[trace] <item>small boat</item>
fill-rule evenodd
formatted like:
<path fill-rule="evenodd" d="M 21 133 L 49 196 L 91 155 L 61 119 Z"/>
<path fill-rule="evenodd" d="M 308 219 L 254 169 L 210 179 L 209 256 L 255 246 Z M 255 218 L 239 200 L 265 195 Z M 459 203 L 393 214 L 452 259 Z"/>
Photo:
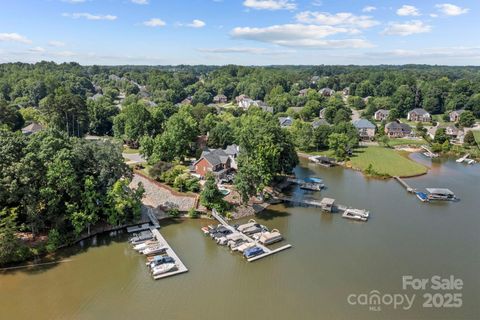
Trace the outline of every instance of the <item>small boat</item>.
<path fill-rule="evenodd" d="M 274 229 L 270 232 L 264 232 L 258 239 L 260 243 L 267 245 L 283 240 L 283 238 L 279 231 L 276 229 Z"/>
<path fill-rule="evenodd" d="M 146 261 L 146 265 L 148 265 L 155 260 L 165 257 L 165 255 L 153 255 L 155 256 L 150 256 L 146 257 L 147 263 Z"/>
<path fill-rule="evenodd" d="M 153 268 L 152 271 L 152 275 L 154 276 L 166 273 L 177 269 L 177 268 L 176 264 L 172 263 L 165 263 L 167 264 L 162 264 Z"/>
<path fill-rule="evenodd" d="M 230 249 L 235 251 L 236 248 L 248 242 L 246 239 L 240 239 L 236 240 L 229 240 L 227 244 Z"/>
<path fill-rule="evenodd" d="M 243 224 L 237 227 L 237 231 L 244 232 L 242 231 L 253 226 L 257 223 L 256 222 L 254 219 L 250 219 L 248 222 L 248 223 Z"/>
<path fill-rule="evenodd" d="M 154 237 L 151 231 L 145 231 L 137 234 L 134 234 L 133 237 L 130 238 L 129 242 L 135 245 L 138 244 L 142 243 L 148 240 L 150 240 Z"/>
<path fill-rule="evenodd" d="M 259 232 L 263 232 L 268 231 L 268 228 L 264 226 L 259 224 L 256 224 L 251 227 L 243 230 L 243 233 L 246 235 L 252 235 Z"/>
<path fill-rule="evenodd" d="M 244 251 L 243 254 L 247 259 L 250 258 L 260 255 L 260 254 L 264 253 L 264 250 L 261 248 L 257 246 L 256 246 L 249 248 Z"/>
<path fill-rule="evenodd" d="M 429 200 L 428 195 L 426 193 L 422 192 L 415 192 L 416 195 L 418 199 L 419 199 L 423 202 L 428 202 Z"/>
<path fill-rule="evenodd" d="M 156 245 L 160 243 L 156 240 L 149 240 L 144 242 L 143 242 L 134 246 L 133 249 L 137 251 L 141 251 L 152 245 Z"/>
<path fill-rule="evenodd" d="M 323 187 L 324 189 L 324 184 L 316 183 L 308 183 L 304 182 L 306 183 L 301 183 L 300 186 L 301 189 L 315 191 L 320 191 Z"/>
<path fill-rule="evenodd" d="M 342 215 L 343 218 L 346 218 L 354 220 L 363 221 L 367 221 L 369 217 L 369 212 L 365 210 L 355 209 L 346 209 Z"/>
<path fill-rule="evenodd" d="M 217 243 L 221 245 L 226 245 L 230 240 L 234 240 L 241 239 L 244 237 L 242 234 L 238 233 L 233 233 L 228 235 L 227 235 L 223 237 L 217 239 Z"/>
<path fill-rule="evenodd" d="M 168 248 L 164 246 L 159 244 L 157 245 L 148 247 L 142 251 L 141 252 L 142 254 L 147 255 L 153 255 L 161 253 L 164 253 L 167 249 Z"/>
<path fill-rule="evenodd" d="M 255 243 L 253 242 L 247 242 L 237 247 L 232 249 L 234 251 L 238 251 L 243 253 L 245 249 L 246 250 L 247 249 L 255 246 Z"/>
<path fill-rule="evenodd" d="M 310 183 L 323 184 L 323 180 L 321 178 L 315 177 L 306 177 L 308 178 L 304 178 L 304 180 L 306 183 Z"/>
<path fill-rule="evenodd" d="M 209 226 L 205 226 L 201 228 L 202 232 L 206 235 L 208 235 L 212 230 L 216 228 L 217 227 L 215 227 L 211 225 L 207 225 Z"/>
<path fill-rule="evenodd" d="M 149 265 L 151 269 L 152 269 L 157 266 L 168 263 L 175 263 L 175 261 L 172 257 L 168 256 L 162 256 L 162 258 L 160 259 L 155 260 L 151 262 L 150 263 Z"/>

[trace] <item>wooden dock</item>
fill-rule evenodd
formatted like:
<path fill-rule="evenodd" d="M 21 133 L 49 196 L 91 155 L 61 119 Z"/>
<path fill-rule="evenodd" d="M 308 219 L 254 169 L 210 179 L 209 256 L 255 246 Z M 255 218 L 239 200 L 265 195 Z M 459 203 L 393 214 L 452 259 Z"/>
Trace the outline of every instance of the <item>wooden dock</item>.
<path fill-rule="evenodd" d="M 161 243 L 165 244 L 166 248 L 167 246 L 166 254 L 174 259 L 177 266 L 177 270 L 165 273 L 160 275 L 154 276 L 155 281 L 156 280 L 176 275 L 187 272 L 188 270 L 184 264 L 176 254 L 174 251 L 165 239 L 160 233 L 158 229 L 152 228 L 151 227 L 151 231 L 157 240 Z"/>
<path fill-rule="evenodd" d="M 407 192 L 414 193 L 416 192 L 416 189 L 411 187 L 407 182 L 398 176 L 394 176 L 394 179 L 402 185 L 407 191 Z"/>
<path fill-rule="evenodd" d="M 144 223 L 146 224 L 136 225 L 138 226 L 127 227 L 127 232 L 130 233 L 139 232 L 147 230 L 150 230 L 151 227 L 149 223 Z"/>
<path fill-rule="evenodd" d="M 256 246 L 261 248 L 264 252 L 264 253 L 254 257 L 247 259 L 248 262 L 252 262 L 266 257 L 282 251 L 292 247 L 292 245 L 288 244 L 276 249 L 270 249 L 267 247 L 259 243 L 245 234 L 238 231 L 232 226 L 221 216 L 217 213 L 215 209 L 213 209 L 212 212 L 212 216 L 221 224 L 232 231 L 233 233 L 241 235 L 244 239 L 251 243 L 255 243 Z"/>

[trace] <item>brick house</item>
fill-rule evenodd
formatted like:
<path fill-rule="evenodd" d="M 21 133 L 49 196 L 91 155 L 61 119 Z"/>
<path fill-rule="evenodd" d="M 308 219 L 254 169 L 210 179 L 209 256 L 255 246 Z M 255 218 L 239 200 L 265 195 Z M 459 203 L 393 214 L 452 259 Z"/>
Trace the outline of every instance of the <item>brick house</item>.
<path fill-rule="evenodd" d="M 391 122 L 385 125 L 385 132 L 389 138 L 401 138 L 412 135 L 412 129 L 408 124 L 396 122 Z"/>
<path fill-rule="evenodd" d="M 323 88 L 319 90 L 319 93 L 323 96 L 329 97 L 333 95 L 336 92 L 332 89 L 328 88 Z"/>
<path fill-rule="evenodd" d="M 449 117 L 451 122 L 457 122 L 459 120 L 462 113 L 466 111 L 462 109 L 460 110 L 455 110 L 449 113 Z"/>
<path fill-rule="evenodd" d="M 237 170 L 237 158 L 239 151 L 239 147 L 236 145 L 229 145 L 225 150 L 221 149 L 207 149 L 203 151 L 200 157 L 193 165 L 193 171 L 201 177 L 205 177 L 207 174 L 209 172 L 213 173 L 218 180 L 222 178 L 233 170 Z"/>
<path fill-rule="evenodd" d="M 376 121 L 380 121 L 387 120 L 390 110 L 380 109 L 376 111 L 374 115 L 374 118 Z"/>
<path fill-rule="evenodd" d="M 220 95 L 216 95 L 213 99 L 213 102 L 216 103 L 227 103 L 228 99 L 225 95 L 221 94 L 218 94 Z"/>

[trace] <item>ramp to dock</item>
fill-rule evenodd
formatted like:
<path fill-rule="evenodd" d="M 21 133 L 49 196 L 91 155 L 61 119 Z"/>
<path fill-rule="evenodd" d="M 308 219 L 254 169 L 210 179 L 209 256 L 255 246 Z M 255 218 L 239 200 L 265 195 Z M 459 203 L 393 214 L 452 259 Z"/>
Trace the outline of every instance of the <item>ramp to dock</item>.
<path fill-rule="evenodd" d="M 411 193 L 415 193 L 416 191 L 416 189 L 411 187 L 407 182 L 398 176 L 394 176 L 394 179 L 402 185 L 407 191 Z"/>
<path fill-rule="evenodd" d="M 273 250 L 259 243 L 245 234 L 238 231 L 232 226 L 214 209 L 212 209 L 212 216 L 221 224 L 230 230 L 235 234 L 241 235 L 246 241 L 253 243 L 258 247 L 260 247 L 264 252 L 264 253 L 254 257 L 247 259 L 248 262 L 252 262 L 274 254 L 292 247 L 292 245 L 288 244 L 281 247 Z"/>

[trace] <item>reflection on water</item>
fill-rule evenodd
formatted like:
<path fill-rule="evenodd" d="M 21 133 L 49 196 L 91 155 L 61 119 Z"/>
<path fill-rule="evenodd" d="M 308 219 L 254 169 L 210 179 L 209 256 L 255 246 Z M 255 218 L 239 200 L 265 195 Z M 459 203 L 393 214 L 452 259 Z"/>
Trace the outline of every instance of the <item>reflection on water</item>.
<path fill-rule="evenodd" d="M 430 174 L 408 180 L 409 184 L 419 189 L 432 186 L 451 188 L 462 200 L 456 203 L 422 203 L 393 180 L 365 179 L 360 173 L 340 168 L 324 168 L 305 163 L 295 171 L 300 176 L 317 176 L 323 178 L 328 188 L 320 193 L 306 193 L 296 188 L 290 190 L 294 196 L 320 199 L 325 196 L 336 198 L 338 203 L 370 210 L 372 217 L 367 223 L 352 222 L 337 215 L 323 214 L 313 208 L 275 205 L 255 218 L 270 228 L 278 228 L 293 248 L 253 263 L 248 263 L 239 255 L 219 246 L 200 232 L 199 227 L 210 222 L 201 220 L 163 222 L 161 231 L 190 270 L 185 274 L 157 281 L 152 280 L 145 266 L 145 259 L 132 250 L 126 242 L 126 233 L 114 237 L 102 236 L 62 252 L 63 257 L 72 261 L 30 270 L 20 270 L 0 274 L 0 314 L 2 319 L 128 319 L 135 318 L 174 319 L 237 319 L 479 319 L 480 279 L 477 274 L 480 267 L 480 209 L 480 166 L 464 166 L 451 161 L 432 161 L 423 157 L 422 162 L 432 168 Z M 464 279 L 463 307 L 459 309 L 422 308 L 420 292 L 412 310 L 404 311 L 385 307 L 379 312 L 370 311 L 364 307 L 348 305 L 346 298 L 351 293 L 367 293 L 374 289 L 384 293 L 402 293 L 401 280 L 402 275 L 429 277 L 437 274 L 444 276 L 452 275 Z"/>

